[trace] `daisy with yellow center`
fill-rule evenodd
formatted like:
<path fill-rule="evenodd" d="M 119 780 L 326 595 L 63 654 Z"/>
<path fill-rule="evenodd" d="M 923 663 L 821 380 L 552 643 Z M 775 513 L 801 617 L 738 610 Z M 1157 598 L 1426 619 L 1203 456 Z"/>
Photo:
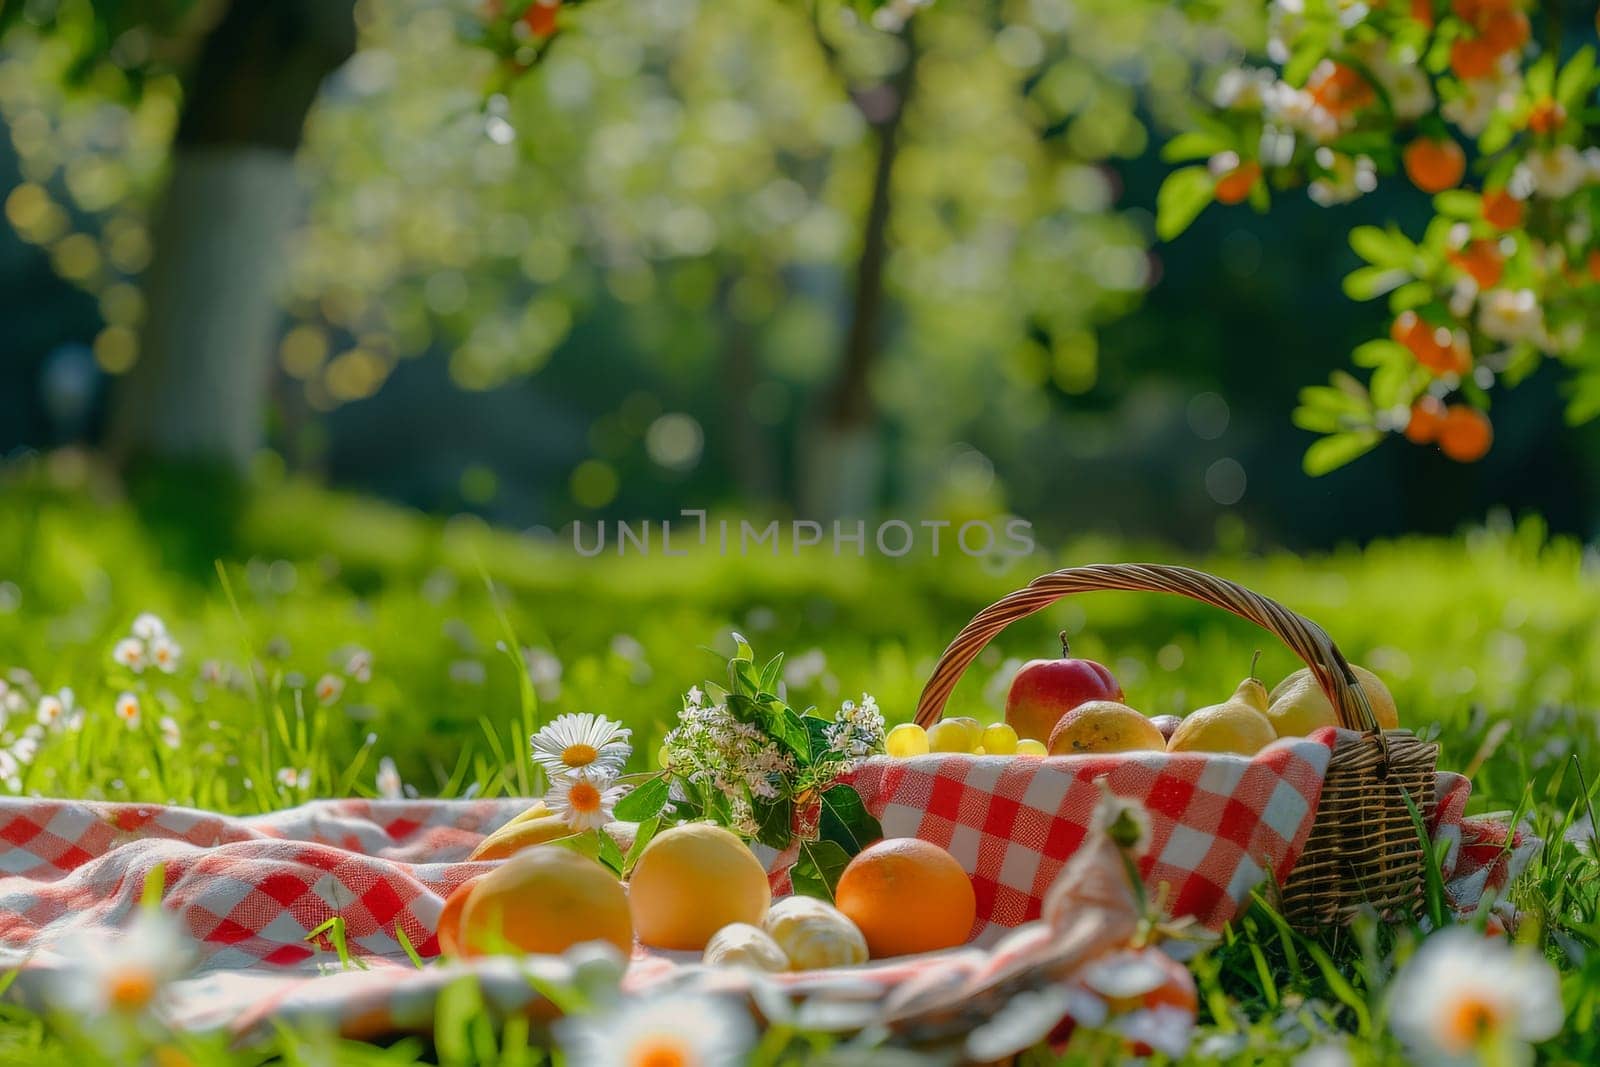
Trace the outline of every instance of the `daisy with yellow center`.
<path fill-rule="evenodd" d="M 612 1013 L 572 1017 L 558 1024 L 557 1037 L 568 1062 L 593 1067 L 733 1067 L 746 1062 L 756 1038 L 755 1026 L 743 1006 L 724 998 L 676 992 L 643 1000 L 627 999 Z"/>
<path fill-rule="evenodd" d="M 125 931 L 107 938 L 104 933 L 83 931 L 68 936 L 57 950 L 67 965 L 54 976 L 47 993 L 53 1007 L 87 1020 L 108 1015 L 141 1016 L 155 1010 L 168 983 L 183 975 L 190 963 L 190 943 L 171 914 L 143 908 Z"/>
<path fill-rule="evenodd" d="M 124 692 L 117 699 L 115 705 L 115 715 L 131 728 L 139 726 L 141 716 L 140 702 L 136 694 L 129 692 Z"/>
<path fill-rule="evenodd" d="M 575 774 L 556 779 L 545 799 L 546 805 L 575 831 L 598 830 L 611 821 L 615 805 L 627 792 L 626 787 L 614 785 L 611 777 L 586 774 Z"/>
<path fill-rule="evenodd" d="M 1531 1061 L 1530 1044 L 1556 1035 L 1563 1022 L 1563 1009 L 1557 976 L 1547 961 L 1533 951 L 1508 944 L 1503 938 L 1489 938 L 1464 928 L 1450 928 L 1429 938 L 1394 979 L 1389 994 L 1392 1027 L 1419 1061 L 1483 1062 L 1513 1063 Z"/>
<path fill-rule="evenodd" d="M 621 772 L 631 754 L 631 730 L 602 715 L 582 713 L 561 715 L 531 737 L 532 757 L 553 780 L 570 775 L 610 778 Z"/>

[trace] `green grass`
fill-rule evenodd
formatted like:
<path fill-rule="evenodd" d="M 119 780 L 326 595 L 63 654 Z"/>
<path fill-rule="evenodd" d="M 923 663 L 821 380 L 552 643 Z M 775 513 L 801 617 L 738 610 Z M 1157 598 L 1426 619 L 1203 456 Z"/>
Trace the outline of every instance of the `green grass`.
<path fill-rule="evenodd" d="M 784 650 L 792 668 L 791 703 L 829 705 L 870 690 L 892 720 L 906 718 L 939 651 L 974 611 L 1046 568 L 1074 563 L 1140 559 L 1188 563 L 1241 582 L 1322 622 L 1348 655 L 1389 679 L 1406 726 L 1438 734 L 1444 767 L 1473 770 L 1475 810 L 1525 808 L 1549 844 L 1517 890 L 1534 936 L 1561 966 L 1571 1025 L 1545 1052 L 1556 1061 L 1593 1062 L 1600 1052 L 1586 1025 L 1600 998 L 1600 907 L 1595 865 L 1561 836 L 1587 804 L 1579 773 L 1596 777 L 1600 575 L 1578 544 L 1548 540 L 1537 522 L 1491 524 L 1450 540 L 1407 539 L 1315 558 L 1244 552 L 1190 560 L 1161 547 L 1082 540 L 1000 572 L 959 556 L 896 560 L 811 556 L 577 558 L 570 547 L 493 530 L 470 518 L 442 521 L 281 481 L 207 510 L 175 489 L 148 493 L 143 513 L 77 468 L 55 470 L 12 475 L 0 488 L 0 672 L 23 667 L 47 692 L 70 686 L 86 715 L 82 731 L 48 736 L 20 787 L 42 794 L 194 804 L 229 812 L 269 811 L 313 796 L 373 794 L 379 758 L 393 757 L 405 781 L 424 795 L 525 793 L 535 785 L 524 751 L 530 720 L 577 709 L 604 712 L 634 726 L 642 770 L 690 684 L 718 674 L 736 628 L 764 655 Z M 1285 1060 L 1320 1031 L 1357 1033 L 1372 1063 L 1393 1057 L 1383 1029 L 1382 988 L 1394 962 L 1412 949 L 1414 932 L 1362 927 L 1315 944 L 1289 935 L 1260 907 L 1198 965 L 1206 1024 L 1195 1062 Z M 1166 596 L 1104 593 L 1075 598 L 1011 628 L 978 663 L 952 703 L 965 713 L 998 716 L 1005 659 L 1050 655 L 1057 629 L 1072 631 L 1074 652 L 1109 663 L 1141 710 L 1174 713 L 1226 698 L 1260 647 L 1268 685 L 1298 665 L 1264 633 L 1213 608 Z M 140 611 L 162 615 L 184 652 L 175 676 L 122 676 L 109 651 Z M 481 1012 L 455 1004 L 432 1054 L 450 1063 L 494 1059 L 502 1035 L 482 1033 Z M 289 1061 L 407 1062 L 426 1051 L 412 1043 L 381 1050 L 286 1035 L 278 1052 Z M 6 1008 L 0 1062 L 51 1061 L 66 1039 Z M 324 673 L 340 673 L 354 648 L 371 652 L 373 673 L 325 708 L 310 690 Z M 143 723 L 132 735 L 110 710 L 125 687 L 145 701 Z M 536 701 L 514 644 L 541 649 Z M 187 1051 L 198 1062 L 255 1062 L 203 1044 Z M 162 740 L 158 717 L 172 716 L 182 733 L 181 757 Z M 213 662 L 231 684 L 197 681 L 204 664 Z M 310 771 L 305 782 L 279 783 L 282 768 Z"/>

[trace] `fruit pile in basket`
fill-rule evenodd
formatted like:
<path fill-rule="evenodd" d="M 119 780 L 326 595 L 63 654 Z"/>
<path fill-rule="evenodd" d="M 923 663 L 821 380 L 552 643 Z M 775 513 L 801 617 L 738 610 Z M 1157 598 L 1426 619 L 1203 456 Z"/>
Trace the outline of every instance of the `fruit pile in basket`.
<path fill-rule="evenodd" d="M 890 756 L 909 757 L 935 753 L 1032 756 L 1153 751 L 1254 754 L 1280 737 L 1304 737 L 1323 727 L 1339 725 L 1338 716 L 1326 693 L 1308 667 L 1286 676 L 1269 692 L 1255 674 L 1255 663 L 1228 698 L 1183 715 L 1148 716 L 1126 704 L 1123 689 L 1107 667 L 1095 661 L 1071 657 L 1065 632 L 1060 658 L 1031 660 L 1015 674 L 1008 693 L 1004 721 L 985 726 L 973 717 L 948 717 L 925 729 L 914 723 L 899 724 L 889 732 L 884 743 Z M 1352 668 L 1382 729 L 1398 729 L 1398 717 L 1392 696 L 1383 681 L 1362 666 Z"/>

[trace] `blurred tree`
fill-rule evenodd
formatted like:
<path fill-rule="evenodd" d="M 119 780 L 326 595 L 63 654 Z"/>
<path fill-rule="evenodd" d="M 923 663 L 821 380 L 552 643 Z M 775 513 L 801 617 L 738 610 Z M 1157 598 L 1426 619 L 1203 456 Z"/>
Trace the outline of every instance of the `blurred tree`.
<path fill-rule="evenodd" d="M 602 332 L 616 350 L 582 350 L 584 380 L 562 395 L 591 428 L 564 510 L 607 507 L 629 481 L 685 477 L 702 464 L 733 471 L 748 496 L 797 500 L 819 513 L 867 510 L 883 496 L 885 475 L 984 507 L 1005 504 L 989 457 L 1021 459 L 1058 409 L 1096 381 L 1096 326 L 1130 308 L 1148 279 L 1148 213 L 1120 210 L 1110 160 L 1137 155 L 1147 143 L 1139 108 L 1170 120 L 1185 100 L 1193 55 L 1227 47 L 1235 21 L 1259 18 L 1255 4 L 1206 5 L 1198 21 L 1156 0 L 943 0 L 935 5 L 740 0 L 546 6 L 430 0 L 356 0 L 360 48 L 328 81 L 310 116 L 298 171 L 313 191 L 308 223 L 295 239 L 286 282 L 292 319 L 278 359 L 313 411 L 372 396 L 404 355 L 444 350 L 457 385 L 480 390 L 541 370 L 578 329 Z M 192 73 L 172 186 L 148 277 L 149 313 L 127 298 L 126 278 L 93 271 L 110 324 L 97 348 L 107 369 L 135 368 L 119 427 L 127 440 L 239 457 L 256 435 L 253 340 L 270 330 L 272 222 L 293 216 L 283 180 L 244 190 L 270 152 L 281 175 L 311 86 L 344 55 L 348 5 L 251 4 L 176 4 L 185 17 L 140 28 L 207 43 L 191 65 L 176 48 L 118 51 L 123 35 L 90 20 L 108 64 L 128 78 L 155 56 Z M 193 210 L 223 211 L 185 182 L 223 151 L 240 163 L 228 203 L 251 202 L 254 217 L 223 222 L 260 227 L 199 275 L 183 267 L 224 251 L 174 220 Z M 91 212 L 137 220 L 143 179 Z M 61 32 L 35 43 L 31 72 L 64 68 Z M 161 144 L 162 122 L 137 126 L 143 103 L 127 114 L 139 145 Z M 62 144 L 33 154 L 41 196 Z M 145 7 L 61 2 L 58 8 L 96 15 Z M 948 444 L 965 435 L 979 450 L 954 463 Z M 218 279 L 250 276 L 258 286 L 227 295 Z M 88 136 L 75 148 L 103 162 L 107 152 Z M 235 309 L 222 316 L 197 314 L 200 300 Z M 208 35 L 198 11 L 227 12 Z M 233 82 L 213 103 L 207 86 Z"/>

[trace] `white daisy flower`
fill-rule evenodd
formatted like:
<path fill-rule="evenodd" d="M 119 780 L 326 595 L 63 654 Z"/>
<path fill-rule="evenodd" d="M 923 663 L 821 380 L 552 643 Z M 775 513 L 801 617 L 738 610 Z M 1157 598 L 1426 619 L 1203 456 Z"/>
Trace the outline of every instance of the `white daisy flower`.
<path fill-rule="evenodd" d="M 136 694 L 129 692 L 123 692 L 118 697 L 114 705 L 115 715 L 131 728 L 137 727 L 141 720 L 141 711 L 140 702 Z"/>
<path fill-rule="evenodd" d="M 37 755 L 39 744 L 37 738 L 33 736 L 25 735 L 11 745 L 10 754 L 18 763 L 25 766 L 31 764 Z"/>
<path fill-rule="evenodd" d="M 56 694 L 46 694 L 40 698 L 37 708 L 36 718 L 38 724 L 44 727 L 55 729 L 68 725 L 75 709 L 75 697 L 71 688 L 63 688 Z"/>
<path fill-rule="evenodd" d="M 1388 996 L 1393 1029 L 1420 1063 L 1525 1063 L 1533 1061 L 1529 1043 L 1551 1038 L 1561 1030 L 1564 1010 L 1557 975 L 1547 961 L 1532 951 L 1461 928 L 1449 928 L 1427 939 L 1392 981 Z"/>
<path fill-rule="evenodd" d="M 594 774 L 613 776 L 622 770 L 631 754 L 631 730 L 604 716 L 589 713 L 561 715 L 531 737 L 532 757 L 551 778 L 575 774 Z"/>
<path fill-rule="evenodd" d="M 391 757 L 385 756 L 380 761 L 379 767 L 376 778 L 376 787 L 381 798 L 388 800 L 394 800 L 401 799 L 404 794 L 404 785 L 395 763 Z"/>
<path fill-rule="evenodd" d="M 157 723 L 163 743 L 169 748 L 175 750 L 180 749 L 182 742 L 182 735 L 180 726 L 172 716 L 162 716 Z"/>
<path fill-rule="evenodd" d="M 358 649 L 350 655 L 345 667 L 345 673 L 355 681 L 363 684 L 371 681 L 372 663 L 371 653 L 363 649 Z"/>
<path fill-rule="evenodd" d="M 693 1067 L 734 1067 L 745 1062 L 756 1039 L 756 1029 L 746 1009 L 726 999 L 686 993 L 672 993 L 657 997 L 625 1000 L 615 1012 L 567 1018 L 556 1024 L 556 1037 L 569 1062 L 592 1067 L 634 1067 L 641 1064 L 667 1063 Z"/>
<path fill-rule="evenodd" d="M 164 633 L 150 640 L 148 647 L 151 662 L 163 673 L 171 674 L 176 671 L 181 655 L 181 647 Z"/>
<path fill-rule="evenodd" d="M 144 641 L 151 641 L 166 634 L 166 628 L 163 621 L 153 613 L 145 612 L 136 617 L 130 629 L 132 634 L 137 638 Z"/>
<path fill-rule="evenodd" d="M 586 775 L 574 775 L 557 779 L 544 799 L 547 805 L 572 828 L 579 831 L 601 828 L 611 821 L 615 805 L 627 792 L 625 787 L 613 785 L 611 778 Z"/>
<path fill-rule="evenodd" d="M 69 936 L 58 950 L 69 966 L 52 973 L 45 997 L 52 1007 L 82 1019 L 95 1019 L 114 1014 L 126 1016 L 142 1015 L 159 1010 L 161 997 L 168 984 L 186 973 L 191 961 L 190 943 L 176 920 L 169 913 L 142 908 L 130 926 L 118 936 L 107 936 L 103 931 L 82 929 Z"/>
<path fill-rule="evenodd" d="M 343 679 L 336 675 L 330 673 L 322 676 L 315 685 L 315 694 L 319 702 L 325 706 L 335 703 L 343 693 L 345 683 Z"/>
<path fill-rule="evenodd" d="M 288 789 L 299 789 L 309 787 L 311 780 L 311 773 L 308 769 L 304 770 L 298 770 L 288 767 L 283 767 L 278 770 L 276 777 L 278 783 Z"/>
<path fill-rule="evenodd" d="M 120 665 L 136 673 L 142 673 L 148 663 L 146 648 L 143 641 L 135 637 L 128 637 L 119 641 L 113 648 L 113 659 Z"/>

